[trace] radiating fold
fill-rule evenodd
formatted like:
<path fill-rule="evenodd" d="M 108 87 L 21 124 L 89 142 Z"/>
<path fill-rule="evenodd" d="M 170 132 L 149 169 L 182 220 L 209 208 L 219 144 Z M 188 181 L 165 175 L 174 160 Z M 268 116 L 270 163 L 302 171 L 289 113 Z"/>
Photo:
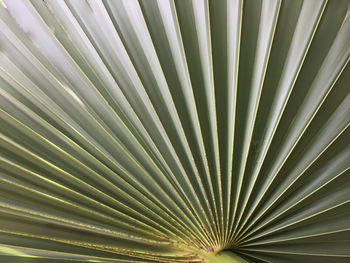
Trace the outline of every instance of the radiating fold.
<path fill-rule="evenodd" d="M 16 1 L 6 0 L 0 3 L 0 262 L 205 262 L 224 250 L 232 251 L 241 262 L 348 262 L 350 257 L 350 193 L 350 89 L 350 31 L 349 0 L 104 0 Z"/>

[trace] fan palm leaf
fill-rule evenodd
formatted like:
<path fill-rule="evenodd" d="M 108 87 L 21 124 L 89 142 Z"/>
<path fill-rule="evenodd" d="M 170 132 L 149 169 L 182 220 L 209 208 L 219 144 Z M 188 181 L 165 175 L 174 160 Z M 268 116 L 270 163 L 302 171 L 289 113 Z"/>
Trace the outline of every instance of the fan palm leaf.
<path fill-rule="evenodd" d="M 0 262 L 179 262 L 350 262 L 350 62 L 350 31 L 349 0 L 36 0 L 4 0 L 0 8 Z"/>

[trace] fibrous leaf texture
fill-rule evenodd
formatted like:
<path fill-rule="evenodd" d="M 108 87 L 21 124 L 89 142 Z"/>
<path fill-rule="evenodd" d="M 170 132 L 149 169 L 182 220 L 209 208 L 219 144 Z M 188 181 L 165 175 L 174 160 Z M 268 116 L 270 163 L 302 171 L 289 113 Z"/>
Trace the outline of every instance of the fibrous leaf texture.
<path fill-rule="evenodd" d="M 194 262 L 275 262 L 350 263 L 350 29 L 349 0 L 6 0 L 0 2 L 0 263 L 132 262 Z"/>

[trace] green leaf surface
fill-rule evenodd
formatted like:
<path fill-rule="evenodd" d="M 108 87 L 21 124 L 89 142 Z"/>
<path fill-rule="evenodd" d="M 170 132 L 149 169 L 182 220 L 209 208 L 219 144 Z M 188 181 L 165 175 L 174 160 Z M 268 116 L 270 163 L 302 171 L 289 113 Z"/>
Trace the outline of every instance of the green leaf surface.
<path fill-rule="evenodd" d="M 9 0 L 0 1 L 0 262 L 10 263 L 111 262 L 184 262 L 272 262 L 276 263 L 309 262 L 348 262 L 350 258 L 350 88 L 350 0 Z"/>

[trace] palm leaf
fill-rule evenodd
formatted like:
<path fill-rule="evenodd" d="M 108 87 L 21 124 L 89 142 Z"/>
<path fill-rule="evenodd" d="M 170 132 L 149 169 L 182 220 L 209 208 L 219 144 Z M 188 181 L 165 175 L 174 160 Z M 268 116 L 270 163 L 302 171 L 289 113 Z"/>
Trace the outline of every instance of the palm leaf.
<path fill-rule="evenodd" d="M 279 262 L 349 262 L 350 253 L 350 129 L 350 31 L 349 0 L 52 0 L 4 0 L 0 9 L 0 262 Z"/>

